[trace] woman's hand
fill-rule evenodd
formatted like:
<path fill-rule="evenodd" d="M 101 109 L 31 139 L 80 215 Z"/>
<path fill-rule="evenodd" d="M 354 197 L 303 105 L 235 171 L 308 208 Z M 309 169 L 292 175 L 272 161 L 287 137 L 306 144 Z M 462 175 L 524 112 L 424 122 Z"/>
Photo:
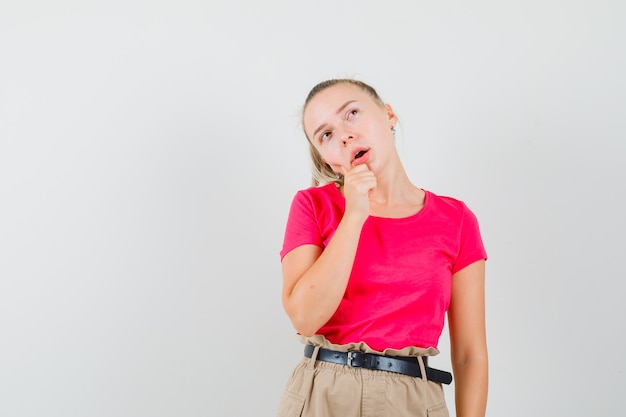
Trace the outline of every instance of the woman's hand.
<path fill-rule="evenodd" d="M 369 170 L 366 164 L 360 164 L 349 170 L 341 166 L 341 170 L 344 177 L 343 193 L 346 201 L 345 216 L 350 216 L 365 221 L 370 214 L 370 205 L 369 194 L 373 191 L 377 184 L 375 174 Z"/>

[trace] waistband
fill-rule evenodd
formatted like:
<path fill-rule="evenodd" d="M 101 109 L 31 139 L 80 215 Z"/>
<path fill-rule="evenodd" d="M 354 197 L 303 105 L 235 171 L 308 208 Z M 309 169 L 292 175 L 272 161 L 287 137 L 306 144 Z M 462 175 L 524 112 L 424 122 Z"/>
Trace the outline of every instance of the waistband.
<path fill-rule="evenodd" d="M 408 375 L 413 377 L 422 378 L 422 374 L 417 357 L 396 357 L 372 354 L 355 351 L 345 352 L 340 352 L 320 347 L 315 360 L 333 363 L 358 368 L 364 368 L 374 370 L 378 370 Z M 425 355 L 422 359 L 425 367 L 426 379 L 433 382 L 448 384 L 452 383 L 452 374 L 445 371 L 433 368 L 427 366 L 428 359 Z M 315 348 L 313 345 L 306 345 L 304 349 L 304 356 L 308 358 L 312 358 Z"/>

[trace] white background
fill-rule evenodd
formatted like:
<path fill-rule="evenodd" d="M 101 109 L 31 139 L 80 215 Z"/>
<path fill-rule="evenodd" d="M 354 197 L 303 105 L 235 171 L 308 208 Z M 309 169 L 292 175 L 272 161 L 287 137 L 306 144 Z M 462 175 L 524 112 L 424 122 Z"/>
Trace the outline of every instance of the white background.
<path fill-rule="evenodd" d="M 312 85 L 329 77 L 354 77 L 372 84 L 401 117 L 398 146 L 415 185 L 466 201 L 479 218 L 489 256 L 487 276 L 487 315 L 491 370 L 488 416 L 619 416 L 626 406 L 624 281 L 626 177 L 626 3 L 620 0 L 462 1 L 172 1 L 0 1 L 0 417 L 48 417 L 273 416 L 288 375 L 301 356 L 301 347 L 281 306 L 279 253 L 289 204 L 296 190 L 309 186 L 308 155 L 299 123 L 301 104 Z M 445 334 L 434 365 L 449 369 L 449 351 Z M 454 389 L 445 388 L 452 415 Z"/>

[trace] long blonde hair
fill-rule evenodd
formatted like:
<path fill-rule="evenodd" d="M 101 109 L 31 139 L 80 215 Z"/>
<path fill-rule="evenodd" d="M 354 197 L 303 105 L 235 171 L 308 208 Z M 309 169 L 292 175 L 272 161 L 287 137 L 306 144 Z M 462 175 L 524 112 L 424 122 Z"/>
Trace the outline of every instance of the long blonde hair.
<path fill-rule="evenodd" d="M 309 151 L 311 159 L 312 185 L 317 186 L 330 183 L 334 183 L 339 186 L 343 186 L 343 176 L 336 173 L 331 168 L 323 159 L 304 130 L 304 123 L 302 120 L 302 126 L 309 145 Z M 374 88 L 364 82 L 352 79 L 343 78 L 345 79 L 330 79 L 319 83 L 312 88 L 306 98 L 302 112 L 302 118 L 308 104 L 316 95 L 328 88 L 340 84 L 348 84 L 356 86 L 369 94 L 378 102 L 382 105 L 385 105 Z"/>

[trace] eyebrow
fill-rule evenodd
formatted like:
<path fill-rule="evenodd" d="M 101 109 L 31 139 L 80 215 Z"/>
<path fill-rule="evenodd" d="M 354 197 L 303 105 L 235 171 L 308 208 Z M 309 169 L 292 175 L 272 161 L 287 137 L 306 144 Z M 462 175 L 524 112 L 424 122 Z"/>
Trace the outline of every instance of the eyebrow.
<path fill-rule="evenodd" d="M 339 107 L 336 112 L 337 115 L 341 113 L 344 109 L 352 103 L 356 102 L 358 100 L 349 100 Z M 328 125 L 325 123 L 321 125 L 313 132 L 313 137 L 316 137 L 319 132 L 320 131 Z"/>

